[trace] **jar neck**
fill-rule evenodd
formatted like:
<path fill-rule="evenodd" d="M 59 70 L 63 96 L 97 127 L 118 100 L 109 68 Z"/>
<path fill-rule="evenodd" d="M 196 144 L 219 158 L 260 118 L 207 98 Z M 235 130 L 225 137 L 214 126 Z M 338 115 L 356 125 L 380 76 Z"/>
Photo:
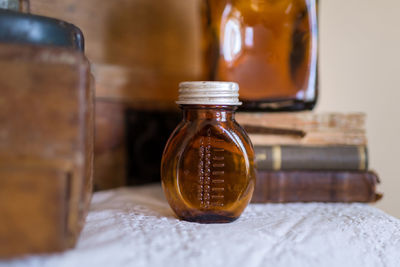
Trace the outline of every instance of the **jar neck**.
<path fill-rule="evenodd" d="M 227 121 L 234 120 L 235 111 L 237 108 L 237 106 L 226 106 L 196 105 L 181 105 L 183 112 L 183 121 L 206 120 L 213 120 L 222 122 Z"/>

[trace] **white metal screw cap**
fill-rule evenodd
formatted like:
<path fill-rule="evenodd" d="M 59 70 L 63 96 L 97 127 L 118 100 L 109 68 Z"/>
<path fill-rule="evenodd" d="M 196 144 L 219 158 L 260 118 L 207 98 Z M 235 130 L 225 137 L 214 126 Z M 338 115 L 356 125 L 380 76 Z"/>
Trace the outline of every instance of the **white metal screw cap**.
<path fill-rule="evenodd" d="M 176 102 L 177 104 L 188 105 L 239 105 L 243 104 L 239 100 L 239 87 L 237 83 L 231 82 L 198 81 L 193 82 L 183 82 L 179 84 L 179 98 Z"/>

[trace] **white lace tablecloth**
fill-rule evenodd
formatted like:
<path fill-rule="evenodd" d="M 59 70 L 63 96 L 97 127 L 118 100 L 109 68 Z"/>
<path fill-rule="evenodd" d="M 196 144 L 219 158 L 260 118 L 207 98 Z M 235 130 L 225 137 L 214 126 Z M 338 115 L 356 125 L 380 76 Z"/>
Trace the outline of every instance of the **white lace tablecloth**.
<path fill-rule="evenodd" d="M 309 266 L 347 266 L 356 267 L 379 266 L 396 267 L 400 266 L 400 221 L 375 208 L 362 204 L 324 204 L 320 203 L 302 204 L 251 204 L 239 219 L 233 223 L 208 225 L 180 221 L 174 215 L 165 200 L 160 185 L 132 188 L 124 188 L 96 193 L 93 198 L 90 212 L 87 218 L 87 222 L 76 248 L 65 253 L 43 256 L 32 256 L 10 261 L 0 261 L 0 266 L 74 267 L 81 266 L 87 267 L 94 266 L 161 266 L 165 267 L 198 266 L 250 267 L 255 266 Z"/>

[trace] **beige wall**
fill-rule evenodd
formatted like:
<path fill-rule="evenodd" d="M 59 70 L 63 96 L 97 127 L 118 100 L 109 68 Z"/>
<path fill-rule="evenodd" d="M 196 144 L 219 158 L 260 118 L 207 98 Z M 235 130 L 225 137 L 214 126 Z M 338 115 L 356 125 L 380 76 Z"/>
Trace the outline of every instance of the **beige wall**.
<path fill-rule="evenodd" d="M 400 217 L 400 76 L 400 0 L 320 0 L 320 96 L 317 111 L 342 111 L 346 112 L 359 111 L 367 112 L 367 132 L 369 144 L 370 167 L 378 172 L 382 183 L 379 188 L 384 194 L 384 199 L 376 205 L 393 216 Z"/>

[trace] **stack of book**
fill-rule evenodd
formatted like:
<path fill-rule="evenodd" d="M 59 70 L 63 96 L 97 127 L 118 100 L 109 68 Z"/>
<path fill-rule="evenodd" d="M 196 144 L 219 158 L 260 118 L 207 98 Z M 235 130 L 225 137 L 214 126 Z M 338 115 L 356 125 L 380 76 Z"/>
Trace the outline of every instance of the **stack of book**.
<path fill-rule="evenodd" d="M 383 196 L 376 192 L 376 186 L 379 182 L 378 176 L 373 172 L 368 170 L 368 158 L 367 141 L 365 127 L 365 115 L 360 113 L 350 114 L 301 112 L 293 113 L 242 113 L 238 112 L 236 119 L 248 132 L 255 150 L 257 169 L 257 183 L 252 202 L 259 203 L 270 202 L 274 203 L 297 202 L 375 202 Z"/>

